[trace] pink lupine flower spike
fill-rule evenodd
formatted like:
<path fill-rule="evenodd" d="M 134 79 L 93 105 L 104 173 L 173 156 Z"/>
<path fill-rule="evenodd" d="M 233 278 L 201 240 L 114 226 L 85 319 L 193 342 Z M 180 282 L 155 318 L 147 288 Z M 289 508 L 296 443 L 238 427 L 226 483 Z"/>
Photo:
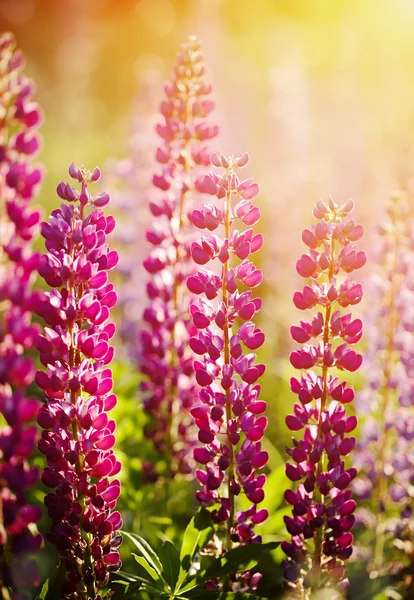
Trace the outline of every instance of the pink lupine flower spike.
<path fill-rule="evenodd" d="M 72 163 L 69 170 L 70 176 L 81 184 L 80 191 L 69 184 L 59 183 L 57 190 L 59 197 L 68 202 L 52 212 L 48 223 L 42 223 L 41 230 L 48 253 L 41 257 L 39 272 L 52 290 L 45 293 L 38 310 L 47 325 L 37 344 L 41 361 L 47 371 L 37 371 L 36 382 L 44 392 L 45 403 L 38 412 L 38 423 L 44 430 L 38 445 L 47 460 L 47 466 L 42 474 L 42 481 L 52 491 L 45 496 L 45 504 L 53 524 L 46 538 L 56 546 L 66 570 L 66 578 L 62 588 L 62 599 L 103 600 L 98 590 L 108 582 L 109 574 L 120 567 L 121 516 L 115 509 L 120 490 L 120 480 L 112 479 L 122 468 L 113 451 L 115 423 L 107 414 L 116 404 L 118 398 L 111 392 L 113 385 L 110 365 L 115 349 L 109 344 L 116 327 L 109 322 L 110 310 L 116 303 L 117 296 L 112 284 L 108 283 L 108 273 L 118 262 L 118 254 L 107 247 L 106 239 L 115 226 L 114 217 L 105 215 L 101 209 L 109 203 L 109 194 L 91 195 L 87 186 L 100 178 L 98 167 L 91 173 L 82 167 L 78 168 Z"/>
<path fill-rule="evenodd" d="M 190 218 L 196 227 L 215 232 L 221 225 L 224 229 L 223 239 L 214 233 L 191 245 L 191 256 L 199 266 L 216 260 L 219 267 L 219 275 L 204 267 L 187 279 L 189 290 L 201 298 L 190 306 L 193 322 L 199 331 L 190 341 L 191 349 L 201 358 L 194 363 L 197 381 L 200 386 L 199 403 L 191 411 L 199 431 L 198 437 L 203 446 L 195 449 L 194 457 L 202 467 L 195 473 L 203 488 L 196 494 L 202 506 L 221 505 L 213 511 L 212 517 L 222 535 L 225 551 L 237 546 L 262 541 L 253 528 L 267 519 L 267 509 L 258 507 L 264 498 L 265 474 L 257 472 L 268 462 L 267 452 L 262 449 L 261 443 L 267 423 L 265 415 L 266 403 L 260 400 L 260 386 L 257 382 L 265 369 L 264 364 L 258 364 L 254 352 L 264 343 L 264 335 L 252 320 L 262 303 L 261 299 L 252 297 L 252 290 L 262 282 L 262 274 L 248 258 L 260 249 L 263 243 L 263 235 L 254 233 L 253 227 L 260 219 L 260 210 L 251 202 L 259 192 L 259 186 L 250 179 L 240 181 L 237 172 L 249 162 L 247 152 L 237 158 L 220 156 L 214 153 L 211 159 L 212 165 L 225 170 L 221 176 L 211 173 L 199 184 L 200 191 L 216 196 L 222 206 L 205 204 L 191 213 Z M 257 589 L 261 574 L 232 574 L 230 583 L 236 591 Z M 236 498 L 243 492 L 252 504 L 246 511 L 237 511 Z M 240 231 L 233 226 L 238 222 L 248 225 L 248 229 Z M 211 587 L 218 586 L 219 582 L 211 582 Z M 238 200 L 233 207 L 233 197 Z M 242 286 L 249 289 L 241 292 Z"/>
<path fill-rule="evenodd" d="M 146 286 L 150 304 L 143 313 L 143 325 L 141 333 L 141 372 L 148 377 L 141 384 L 145 409 L 152 418 L 146 433 L 167 464 L 166 481 L 178 473 L 190 476 L 193 472 L 191 449 L 194 445 L 194 433 L 189 412 L 198 394 L 192 366 L 193 355 L 188 343 L 195 330 L 188 311 L 190 296 L 185 288 L 185 282 L 193 267 L 189 251 L 191 230 L 188 215 L 193 203 L 200 171 L 209 164 L 208 142 L 218 134 L 218 127 L 206 121 L 215 104 L 209 98 L 211 86 L 205 83 L 203 58 L 198 40 L 192 36 L 181 48 L 177 58 L 173 80 L 165 86 L 166 99 L 161 103 L 160 109 L 165 121 L 157 125 L 156 130 L 162 141 L 155 158 L 161 167 L 161 172 L 152 178 L 159 195 L 150 202 L 150 209 L 155 221 L 145 236 L 152 248 L 143 265 L 151 278 Z M 152 465 L 148 465 L 146 475 L 155 478 L 161 473 L 155 473 Z"/>
<path fill-rule="evenodd" d="M 352 553 L 353 536 L 350 531 L 355 521 L 354 512 L 357 503 L 351 498 L 350 482 L 356 477 L 356 467 L 345 465 L 345 459 L 355 447 L 355 438 L 349 435 L 357 426 L 357 417 L 346 415 L 345 405 L 354 399 L 354 389 L 331 373 L 330 369 L 353 372 L 360 367 L 363 357 L 350 347 L 360 340 L 362 333 L 362 322 L 348 314 L 342 315 L 340 309 L 358 303 L 362 297 L 362 288 L 348 277 L 340 279 L 342 271 L 346 275 L 363 266 L 366 260 L 364 252 L 358 251 L 353 244 L 363 235 L 362 227 L 348 217 L 354 206 L 350 200 L 340 207 L 330 200 L 326 203 L 319 199 L 313 213 L 318 222 L 312 229 L 303 231 L 302 239 L 310 251 L 298 260 L 296 267 L 299 274 L 313 281 L 300 292 L 296 292 L 293 299 L 296 307 L 302 310 L 312 309 L 319 304 L 322 308 L 311 321 L 303 321 L 290 329 L 293 340 L 302 345 L 301 349 L 291 352 L 290 361 L 295 368 L 305 371 L 299 378 L 291 378 L 291 390 L 298 395 L 299 403 L 294 405 L 294 413 L 285 418 L 288 428 L 293 431 L 305 430 L 300 439 L 293 438 L 293 447 L 287 451 L 292 460 L 286 464 L 286 474 L 292 482 L 300 482 L 297 489 L 287 489 L 285 499 L 292 507 L 292 517 L 285 517 L 286 528 L 292 537 L 290 542 L 283 542 L 282 547 L 288 558 L 283 563 L 286 585 L 301 594 L 300 598 L 308 598 L 312 591 L 321 587 L 346 587 L 344 562 Z"/>

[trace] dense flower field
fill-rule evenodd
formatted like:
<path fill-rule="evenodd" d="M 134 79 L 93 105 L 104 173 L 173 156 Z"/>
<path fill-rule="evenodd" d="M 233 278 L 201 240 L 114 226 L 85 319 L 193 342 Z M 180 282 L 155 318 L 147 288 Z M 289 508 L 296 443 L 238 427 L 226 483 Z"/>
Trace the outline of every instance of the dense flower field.
<path fill-rule="evenodd" d="M 283 266 L 295 279 L 297 291 L 281 300 L 295 316 L 295 324 L 283 320 L 285 344 L 277 360 L 266 338 L 273 329 L 271 283 L 263 277 L 265 258 L 283 237 L 283 213 L 265 228 L 259 183 L 249 153 L 235 144 L 218 125 L 219 99 L 198 38 L 191 35 L 179 49 L 169 81 L 149 83 L 145 108 L 137 106 L 128 159 L 84 166 L 76 155 L 70 165 L 60 164 L 63 181 L 55 181 L 56 193 L 43 207 L 41 199 L 44 169 L 38 156 L 44 117 L 15 36 L 8 31 L 0 35 L 0 597 L 5 600 L 242 599 L 411 600 L 414 590 L 414 210 L 405 191 L 391 193 L 369 235 L 373 250 L 367 255 L 362 246 L 364 229 L 358 220 L 358 200 L 315 199 L 313 210 L 294 215 L 304 233 L 291 242 L 299 259 Z M 273 424 L 281 414 L 289 433 L 279 445 L 272 436 Z M 281 383 L 274 386 L 266 373 L 275 371 Z M 282 395 L 280 413 L 272 400 Z"/>

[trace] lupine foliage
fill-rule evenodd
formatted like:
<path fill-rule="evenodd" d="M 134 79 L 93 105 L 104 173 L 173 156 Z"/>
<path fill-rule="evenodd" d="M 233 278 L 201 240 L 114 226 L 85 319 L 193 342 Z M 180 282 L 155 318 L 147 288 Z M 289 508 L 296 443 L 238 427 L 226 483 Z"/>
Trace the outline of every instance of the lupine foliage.
<path fill-rule="evenodd" d="M 0 592 L 1 598 L 10 598 L 7 588 L 31 585 L 30 579 L 37 580 L 36 572 L 26 566 L 26 577 L 23 571 L 22 553 L 38 550 L 42 537 L 36 532 L 35 525 L 41 515 L 41 508 L 27 503 L 27 489 L 35 484 L 38 478 L 38 468 L 29 465 L 36 444 L 37 428 L 31 423 L 36 417 L 39 402 L 28 390 L 35 377 L 35 363 L 28 353 L 33 347 L 39 332 L 32 322 L 32 313 L 36 296 L 32 289 L 33 277 L 38 261 L 38 254 L 30 247 L 40 219 L 40 212 L 29 206 L 36 194 L 41 177 L 41 170 L 30 163 L 39 148 L 39 137 L 36 131 L 41 119 L 39 108 L 31 99 L 35 87 L 23 72 L 25 64 L 24 56 L 16 47 L 14 37 L 7 33 L 0 36 L 0 409 Z"/>

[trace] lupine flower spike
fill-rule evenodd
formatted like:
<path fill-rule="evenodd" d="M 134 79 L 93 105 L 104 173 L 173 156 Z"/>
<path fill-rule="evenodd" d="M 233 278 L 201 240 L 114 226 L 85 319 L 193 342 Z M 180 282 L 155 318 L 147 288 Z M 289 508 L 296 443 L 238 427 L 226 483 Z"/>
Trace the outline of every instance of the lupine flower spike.
<path fill-rule="evenodd" d="M 154 176 L 153 183 L 160 191 L 160 198 L 150 203 L 150 209 L 156 221 L 153 227 L 147 231 L 147 239 L 153 248 L 143 265 L 152 278 L 147 285 L 147 294 L 152 304 L 144 311 L 143 320 L 145 325 L 141 337 L 142 351 L 141 370 L 148 378 L 140 385 L 144 395 L 144 408 L 153 416 L 152 423 L 147 433 L 167 462 L 167 478 L 178 472 L 190 474 L 191 470 L 188 460 L 191 455 L 189 445 L 191 441 L 189 411 L 197 394 L 192 367 L 193 356 L 187 342 L 194 331 L 188 312 L 189 295 L 185 289 L 185 281 L 191 270 L 187 215 L 194 192 L 199 168 L 209 164 L 209 152 L 206 142 L 217 135 L 219 129 L 205 120 L 215 106 L 208 97 L 212 88 L 203 81 L 204 69 L 199 41 L 191 37 L 178 54 L 173 81 L 165 86 L 166 99 L 161 104 L 160 109 L 165 121 L 155 128 L 164 143 L 157 149 L 156 158 L 161 166 L 161 173 Z"/>
<path fill-rule="evenodd" d="M 66 579 L 62 588 L 62 598 L 72 598 L 101 600 L 100 588 L 107 583 L 110 572 L 118 570 L 120 563 L 119 555 L 121 516 L 115 509 L 120 490 L 120 480 L 110 480 L 122 469 L 113 452 L 115 423 L 107 414 L 116 404 L 117 398 L 111 391 L 113 386 L 112 375 L 109 365 L 114 355 L 114 348 L 109 344 L 116 327 L 107 320 L 117 298 L 112 284 L 108 283 L 108 271 L 117 265 L 117 253 L 108 249 L 106 238 L 114 228 L 116 222 L 112 216 L 105 217 L 101 208 L 109 203 L 109 195 L 104 192 L 93 198 L 87 186 L 100 178 L 98 167 L 91 173 L 82 167 L 78 168 L 72 163 L 69 170 L 70 176 L 81 184 L 81 191 L 63 182 L 56 187 L 59 197 L 67 201 L 51 214 L 49 222 L 40 225 L 48 253 L 41 257 L 39 272 L 50 287 L 38 309 L 47 325 L 37 344 L 41 361 L 47 371 L 38 371 L 35 382 L 44 390 L 45 402 L 38 412 L 38 423 L 44 430 L 38 445 L 47 460 L 47 466 L 42 474 L 42 481 L 52 491 L 45 496 L 45 504 L 52 522 L 51 530 L 45 536 L 57 549 L 66 569 Z"/>
<path fill-rule="evenodd" d="M 265 415 L 266 403 L 260 399 L 260 386 L 257 382 L 265 369 L 265 365 L 256 363 L 255 351 L 264 344 L 264 333 L 251 321 L 262 306 L 261 298 L 252 297 L 252 290 L 262 282 L 262 273 L 248 258 L 262 247 L 263 235 L 254 233 L 253 226 L 260 220 L 260 209 L 251 201 L 259 194 L 259 186 L 250 179 L 240 181 L 237 172 L 249 162 L 247 152 L 236 158 L 213 154 L 211 160 L 213 166 L 224 169 L 222 176 L 211 172 L 199 184 L 200 191 L 216 196 L 219 204 L 205 204 L 191 213 L 190 218 L 195 227 L 212 231 L 223 228 L 224 238 L 212 233 L 191 245 L 191 254 L 194 262 L 202 266 L 195 275 L 188 277 L 187 286 L 191 292 L 200 296 L 198 301 L 191 304 L 190 309 L 194 325 L 200 331 L 189 341 L 193 352 L 201 357 L 194 364 L 197 381 L 200 387 L 199 403 L 190 410 L 199 430 L 198 439 L 203 445 L 194 450 L 194 458 L 203 467 L 196 471 L 196 477 L 203 488 L 196 494 L 202 506 L 220 505 L 211 513 L 221 535 L 218 551 L 227 550 L 242 544 L 260 542 L 262 538 L 254 532 L 254 526 L 265 521 L 268 515 L 267 509 L 257 507 L 264 499 L 265 474 L 259 472 L 268 462 L 268 453 L 262 449 L 261 443 L 267 423 Z M 241 577 L 232 576 L 233 590 L 256 589 L 262 575 L 258 573 Z M 242 492 L 252 504 L 246 511 L 237 511 L 237 498 Z M 203 266 L 214 261 L 219 265 L 219 275 Z M 248 226 L 243 232 L 235 228 L 236 224 Z M 218 582 L 212 581 L 209 587 L 217 587 Z"/>
<path fill-rule="evenodd" d="M 347 275 L 365 264 L 366 255 L 355 248 L 354 242 L 362 236 L 363 230 L 349 215 L 354 205 L 350 199 L 340 207 L 330 199 L 326 203 L 320 199 L 314 208 L 313 213 L 318 222 L 311 230 L 305 229 L 301 238 L 310 250 L 297 261 L 296 270 L 302 277 L 311 278 L 311 284 L 294 294 L 294 305 L 301 310 L 307 310 L 319 305 L 323 308 L 311 319 L 291 328 L 291 337 L 303 347 L 291 353 L 290 360 L 295 368 L 304 371 L 299 379 L 295 377 L 291 379 L 291 389 L 299 398 L 293 413 L 285 419 L 290 430 L 303 433 L 299 439 L 293 438 L 293 447 L 287 451 L 292 461 L 286 464 L 286 474 L 291 481 L 300 483 L 296 489 L 287 489 L 285 499 L 292 507 L 292 517 L 285 517 L 287 529 L 292 537 L 290 542 L 283 542 L 282 547 L 288 558 L 283 563 L 286 584 L 298 598 L 307 599 L 313 590 L 325 587 L 346 587 L 344 562 L 352 553 L 355 502 L 351 497 L 350 483 L 356 476 L 356 467 L 345 465 L 345 458 L 354 450 L 355 438 L 349 435 L 357 425 L 357 417 L 346 415 L 345 405 L 354 399 L 354 389 L 329 371 L 357 371 L 363 358 L 350 347 L 362 337 L 362 323 L 360 319 L 352 319 L 351 313 L 341 314 L 341 309 L 359 303 L 362 297 L 362 286 L 348 277 L 343 280 L 342 274 Z"/>
<path fill-rule="evenodd" d="M 42 540 L 40 535 L 35 533 L 35 524 L 41 516 L 41 508 L 27 505 L 26 490 L 38 480 L 38 470 L 30 466 L 29 461 L 36 445 L 37 427 L 29 424 L 36 416 L 39 401 L 29 395 L 27 389 L 34 379 L 36 367 L 27 353 L 34 345 L 39 330 L 30 322 L 35 296 L 31 288 L 33 276 L 37 267 L 38 255 L 31 250 L 31 241 L 36 233 L 40 217 L 39 211 L 29 208 L 41 179 L 41 170 L 30 163 L 39 148 L 39 138 L 35 130 L 41 119 L 39 108 L 32 100 L 33 84 L 23 73 L 24 55 L 16 49 L 13 34 L 7 33 L 0 36 L 0 414 L 4 425 L 0 426 L 0 597 L 9 598 L 6 588 L 11 587 L 14 591 L 21 586 L 31 586 L 37 575 L 22 564 L 22 553 L 38 549 Z"/>
<path fill-rule="evenodd" d="M 414 228 L 408 204 L 401 193 L 395 193 L 386 204 L 386 219 L 379 229 L 379 242 L 374 246 L 377 250 L 375 275 L 369 279 L 368 292 L 371 300 L 371 308 L 364 321 L 365 327 L 369 334 L 370 346 L 364 356 L 364 370 L 369 386 L 357 396 L 358 412 L 364 416 L 362 435 L 355 454 L 355 461 L 361 473 L 353 485 L 360 499 L 356 522 L 373 534 L 368 566 L 372 577 L 390 577 L 394 580 L 400 580 L 403 589 L 413 584 L 414 550 L 412 544 L 414 532 L 413 500 L 414 466 L 414 417 L 412 409 L 414 403 L 413 336 L 414 271 L 413 267 L 414 245 Z M 362 549 L 365 554 L 370 553 L 370 547 Z"/>

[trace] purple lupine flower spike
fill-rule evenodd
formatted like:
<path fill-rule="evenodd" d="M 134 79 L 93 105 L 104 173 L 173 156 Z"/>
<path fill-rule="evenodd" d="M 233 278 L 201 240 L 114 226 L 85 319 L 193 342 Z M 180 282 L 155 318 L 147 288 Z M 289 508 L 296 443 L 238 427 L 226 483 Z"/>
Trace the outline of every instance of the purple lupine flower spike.
<path fill-rule="evenodd" d="M 173 80 L 165 86 L 166 99 L 161 104 L 160 109 L 165 121 L 155 127 L 163 145 L 157 149 L 156 158 L 162 170 L 153 177 L 153 183 L 160 193 L 159 197 L 150 202 L 150 210 L 155 219 L 154 226 L 147 231 L 147 240 L 153 247 L 144 262 L 144 267 L 151 277 L 147 285 L 147 295 L 151 302 L 143 314 L 141 372 L 148 377 L 141 384 L 146 411 L 154 417 L 147 433 L 168 464 L 167 478 L 177 473 L 192 474 L 190 448 L 193 442 L 189 410 L 198 394 L 192 366 L 193 355 L 187 341 L 195 331 L 188 311 L 189 295 L 184 285 L 192 267 L 189 251 L 188 214 L 200 173 L 200 167 L 208 166 L 210 152 L 206 143 L 217 135 L 219 129 L 206 120 L 215 105 L 208 97 L 212 88 L 204 82 L 204 67 L 198 39 L 191 37 L 178 53 Z"/>
<path fill-rule="evenodd" d="M 68 201 L 52 212 L 48 223 L 42 223 L 41 231 L 48 253 L 40 258 L 39 273 L 52 289 L 45 294 L 37 310 L 47 324 L 37 343 L 41 361 L 47 371 L 37 371 L 36 382 L 44 391 L 45 403 L 39 410 L 38 423 L 44 430 L 38 446 L 47 459 L 47 466 L 42 474 L 42 482 L 53 491 L 45 495 L 45 504 L 53 524 L 46 538 L 56 546 L 66 570 L 66 579 L 62 588 L 62 598 L 102 599 L 98 589 L 107 584 L 109 573 L 120 569 L 120 556 L 118 550 L 121 540 L 119 533 L 122 523 L 121 516 L 115 509 L 120 490 L 120 480 L 112 479 L 122 468 L 113 451 L 115 424 L 106 414 L 117 404 L 116 396 L 111 392 L 113 385 L 110 365 L 115 349 L 109 344 L 116 328 L 109 320 L 111 308 L 115 305 L 117 298 L 113 285 L 108 282 L 108 271 L 117 265 L 118 255 L 109 249 L 105 239 L 115 227 L 115 220 L 100 209 L 109 203 L 109 194 L 102 193 L 94 197 L 89 192 L 89 183 L 97 181 L 101 175 L 97 167 L 92 173 L 71 163 L 69 175 L 81 184 L 81 191 L 63 181 L 57 188 L 58 197 Z"/>
<path fill-rule="evenodd" d="M 288 558 L 283 562 L 286 585 L 306 597 L 312 590 L 328 586 L 346 586 L 344 562 L 352 553 L 353 536 L 350 531 L 354 523 L 355 502 L 351 497 L 350 482 L 356 477 L 356 469 L 345 465 L 344 458 L 350 454 L 355 444 L 355 438 L 349 435 L 358 424 L 355 416 L 346 416 L 345 405 L 354 399 L 353 388 L 330 373 L 330 369 L 354 372 L 361 364 L 363 358 L 350 347 L 362 337 L 362 323 L 360 319 L 353 319 L 350 313 L 342 314 L 340 309 L 357 304 L 362 299 L 362 287 L 350 278 L 340 279 L 342 273 L 346 275 L 363 266 L 367 260 L 364 252 L 358 251 L 353 244 L 363 235 L 362 227 L 348 217 L 354 206 L 351 200 L 339 207 L 330 199 L 326 203 L 319 199 L 313 213 L 318 222 L 311 230 L 305 229 L 301 238 L 310 250 L 296 262 L 298 274 L 313 281 L 300 292 L 296 292 L 293 299 L 296 307 L 302 310 L 311 309 L 318 305 L 323 308 L 309 321 L 303 321 L 290 329 L 293 340 L 304 345 L 291 353 L 290 360 L 295 368 L 305 371 L 300 378 L 291 378 L 291 390 L 298 395 L 299 403 L 294 405 L 294 413 L 286 418 L 287 427 L 294 432 L 304 430 L 301 437 L 293 440 L 293 447 L 287 451 L 292 460 L 286 464 L 286 473 L 290 480 L 299 483 L 297 489 L 287 489 L 285 499 L 293 508 L 291 517 L 285 517 L 286 528 L 292 537 L 290 542 L 283 542 L 282 547 Z"/>
<path fill-rule="evenodd" d="M 356 514 L 357 525 L 363 525 L 367 532 L 372 531 L 372 543 L 365 546 L 364 553 L 368 558 L 368 569 L 374 577 L 387 577 L 392 573 L 394 580 L 400 578 L 401 589 L 412 586 L 412 579 L 403 572 L 409 570 L 413 560 L 412 545 L 414 530 L 413 499 L 414 467 L 414 418 L 413 414 L 414 398 L 414 346 L 413 342 L 414 320 L 413 310 L 414 300 L 414 227 L 409 205 L 401 193 L 395 192 L 387 202 L 384 218 L 379 229 L 378 241 L 375 245 L 375 273 L 367 283 L 367 294 L 370 299 L 370 309 L 363 319 L 371 343 L 364 355 L 364 371 L 368 384 L 367 389 L 356 396 L 358 411 L 363 417 L 362 433 L 354 458 L 360 474 L 354 483 L 354 491 L 360 496 L 359 509 Z"/>
<path fill-rule="evenodd" d="M 39 106 L 31 100 L 34 88 L 33 83 L 23 74 L 24 56 L 16 47 L 13 35 L 6 33 L 0 36 L 0 411 L 4 425 L 0 427 L 0 596 L 9 597 L 6 587 L 15 590 L 35 583 L 38 575 L 22 563 L 24 553 L 38 549 L 42 541 L 41 535 L 35 533 L 35 524 L 41 516 L 41 507 L 27 505 L 26 492 L 38 479 L 38 469 L 30 466 L 30 459 L 36 446 L 37 428 L 29 423 L 36 418 L 38 400 L 27 395 L 27 387 L 34 381 L 35 365 L 27 353 L 33 347 L 39 332 L 31 320 L 35 297 L 32 287 L 33 276 L 37 267 L 38 256 L 30 247 L 38 228 L 40 213 L 30 207 L 42 176 L 40 169 L 30 164 L 40 145 L 36 129 L 41 120 Z"/>
<path fill-rule="evenodd" d="M 249 162 L 247 152 L 237 158 L 214 154 L 211 159 L 213 166 L 225 168 L 222 176 L 211 172 L 199 184 L 200 191 L 216 196 L 219 205 L 204 204 L 190 214 L 190 219 L 196 227 L 215 232 L 220 226 L 224 227 L 224 238 L 213 233 L 192 244 L 191 255 L 195 263 L 204 267 L 188 278 L 187 284 L 190 291 L 201 297 L 190 305 L 194 326 L 200 331 L 190 341 L 191 349 L 201 358 L 194 363 L 197 381 L 200 386 L 199 403 L 190 410 L 199 430 L 198 439 L 204 445 L 193 450 L 195 459 L 202 467 L 196 471 L 196 477 L 204 488 L 196 493 L 199 501 L 204 507 L 219 503 L 221 508 L 212 512 L 213 518 L 222 534 L 225 551 L 242 544 L 260 542 L 262 538 L 254 532 L 254 526 L 266 520 L 267 510 L 258 506 L 263 500 L 266 476 L 259 472 L 268 462 L 268 454 L 260 445 L 268 422 L 264 414 L 267 404 L 260 399 L 259 379 L 266 367 L 256 362 L 255 351 L 264 343 L 264 333 L 251 321 L 262 306 L 261 298 L 252 296 L 252 290 L 262 282 L 262 274 L 248 258 L 262 247 L 263 235 L 254 233 L 253 226 L 260 220 L 260 210 L 252 201 L 258 194 L 260 187 L 250 179 L 240 181 L 237 172 Z M 252 505 L 245 511 L 237 511 L 236 500 L 240 493 L 245 493 Z M 245 574 L 244 583 L 248 589 L 256 589 L 261 576 Z M 219 275 L 203 266 L 213 261 L 219 264 Z M 243 232 L 234 227 L 240 222 L 248 226 Z M 233 575 L 234 584 L 238 578 Z"/>

